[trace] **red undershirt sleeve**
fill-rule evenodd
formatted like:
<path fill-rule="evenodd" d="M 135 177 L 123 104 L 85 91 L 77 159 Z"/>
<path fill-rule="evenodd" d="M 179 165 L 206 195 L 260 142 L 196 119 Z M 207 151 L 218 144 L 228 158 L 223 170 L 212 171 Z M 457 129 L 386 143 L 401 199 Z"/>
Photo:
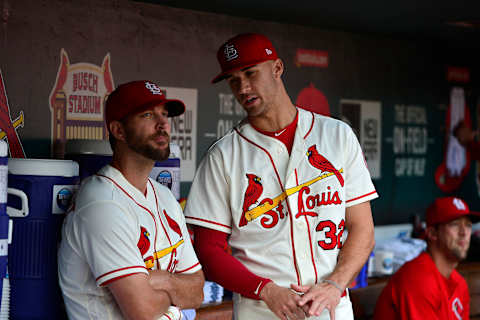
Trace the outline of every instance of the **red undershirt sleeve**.
<path fill-rule="evenodd" d="M 260 300 L 259 295 L 264 286 L 272 280 L 260 277 L 250 271 L 239 261 L 227 252 L 228 244 L 227 242 L 228 234 L 220 231 L 197 226 L 194 226 L 194 247 L 207 279 L 214 281 L 230 291 L 236 292 L 248 298 Z"/>

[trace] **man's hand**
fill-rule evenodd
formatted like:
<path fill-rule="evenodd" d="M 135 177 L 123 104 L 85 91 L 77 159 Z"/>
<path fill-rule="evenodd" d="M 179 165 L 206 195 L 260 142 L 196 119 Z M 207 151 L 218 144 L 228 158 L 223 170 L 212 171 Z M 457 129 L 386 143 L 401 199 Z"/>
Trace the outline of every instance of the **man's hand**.
<path fill-rule="evenodd" d="M 341 296 L 341 292 L 334 286 L 330 284 L 326 283 L 321 283 L 313 286 L 301 286 L 294 284 L 290 285 L 292 289 L 298 292 L 304 293 L 300 299 L 298 303 L 301 307 L 308 306 L 307 316 L 320 316 L 324 309 L 328 309 L 330 315 L 330 319 L 335 320 L 335 310 L 340 301 Z"/>
<path fill-rule="evenodd" d="M 167 292 L 171 298 L 172 304 L 182 309 L 195 308 L 199 307 L 203 300 L 203 295 L 204 277 L 202 269 L 192 274 L 181 273 L 183 274 L 173 274 L 163 270 L 152 270 L 148 272 L 150 276 L 149 279 L 150 285 L 157 290 L 163 290 Z"/>
<path fill-rule="evenodd" d="M 302 320 L 306 318 L 306 315 L 303 309 L 299 304 L 300 296 L 288 288 L 281 287 L 277 285 L 273 282 L 269 282 L 265 286 L 260 293 L 260 298 L 266 303 L 270 310 L 282 320 Z"/>

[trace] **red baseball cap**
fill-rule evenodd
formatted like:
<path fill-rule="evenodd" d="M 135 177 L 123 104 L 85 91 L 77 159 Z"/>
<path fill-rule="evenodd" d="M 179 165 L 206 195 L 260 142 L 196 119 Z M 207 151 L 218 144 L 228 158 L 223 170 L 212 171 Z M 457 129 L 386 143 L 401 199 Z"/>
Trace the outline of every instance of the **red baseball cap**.
<path fill-rule="evenodd" d="M 276 60 L 278 57 L 275 49 L 269 39 L 264 35 L 252 33 L 244 33 L 236 36 L 230 39 L 220 47 L 217 53 L 217 58 L 221 68 L 221 73 L 214 78 L 211 82 L 216 83 L 224 79 L 227 74 L 234 71 L 255 65 L 268 60 Z"/>
<path fill-rule="evenodd" d="M 142 80 L 140 81 L 134 81 L 122 84 L 115 89 L 108 97 L 105 106 L 105 118 L 107 125 L 112 121 L 117 120 L 121 120 L 129 115 L 141 112 L 156 105 L 165 103 L 165 105 L 168 111 L 168 117 L 173 117 L 183 114 L 185 110 L 185 105 L 181 100 L 167 99 L 164 93 L 157 84 L 151 81 Z"/>
<path fill-rule="evenodd" d="M 455 197 L 441 197 L 443 198 L 438 198 L 428 207 L 426 215 L 426 222 L 427 226 L 432 226 L 441 223 L 446 223 L 464 216 L 469 216 L 472 222 L 476 222 L 480 220 L 480 213 L 471 211 L 465 201 L 459 198 Z"/>

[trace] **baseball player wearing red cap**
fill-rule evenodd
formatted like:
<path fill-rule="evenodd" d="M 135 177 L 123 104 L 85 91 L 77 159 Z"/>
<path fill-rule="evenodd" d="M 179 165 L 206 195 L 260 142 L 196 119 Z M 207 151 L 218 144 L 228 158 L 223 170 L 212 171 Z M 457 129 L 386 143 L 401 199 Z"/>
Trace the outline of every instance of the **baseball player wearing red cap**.
<path fill-rule="evenodd" d="M 181 208 L 169 189 L 147 177 L 156 160 L 165 160 L 169 157 L 170 126 L 167 118 L 184 113 L 185 107 L 181 101 L 166 99 L 159 87 L 151 81 L 134 81 L 122 85 L 112 92 L 106 101 L 105 116 L 113 152 L 113 161 L 83 182 L 76 196 L 73 211 L 68 214 L 63 227 L 61 245 L 59 251 L 59 279 L 69 319 L 155 319 L 170 320 L 183 318 L 179 308 L 194 308 L 199 306 L 203 299 L 203 273 L 192 246 Z"/>
<path fill-rule="evenodd" d="M 375 312 L 375 319 L 443 319 L 447 320 L 469 319 L 469 311 L 470 299 L 467 285 L 465 280 L 455 269 L 459 262 L 466 257 L 470 242 L 472 221 L 478 221 L 479 214 L 471 211 L 466 203 L 461 199 L 454 197 L 437 198 L 432 205 L 427 209 L 426 222 L 427 251 L 422 253 L 416 258 L 403 265 L 392 277 L 382 292 L 377 302 Z"/>
<path fill-rule="evenodd" d="M 346 288 L 364 264 L 374 245 L 372 216 L 369 201 L 377 197 L 358 142 L 352 130 L 345 123 L 304 110 L 293 105 L 281 78 L 284 66 L 271 43 L 265 36 L 258 34 L 242 34 L 231 39 L 220 47 L 217 57 L 222 71 L 212 82 L 226 80 L 236 98 L 247 112 L 247 118 L 212 146 L 199 166 L 187 201 L 186 212 L 187 223 L 195 224 L 195 248 L 208 277 L 234 292 L 234 315 L 236 319 L 353 319 L 353 312 Z M 226 254 L 227 240 L 233 251 L 233 256 Z M 349 233 L 346 242 L 344 232 L 347 228 Z"/>

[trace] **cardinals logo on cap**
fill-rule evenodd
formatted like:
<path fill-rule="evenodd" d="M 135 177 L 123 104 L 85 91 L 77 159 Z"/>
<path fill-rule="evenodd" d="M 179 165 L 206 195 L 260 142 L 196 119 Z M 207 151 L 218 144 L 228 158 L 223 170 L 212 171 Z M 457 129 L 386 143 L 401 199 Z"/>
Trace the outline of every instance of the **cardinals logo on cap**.
<path fill-rule="evenodd" d="M 163 94 L 160 88 L 155 84 L 147 81 L 146 83 L 145 81 L 145 87 L 153 94 L 157 94 L 161 95 Z"/>
<path fill-rule="evenodd" d="M 454 198 L 453 200 L 453 204 L 458 208 L 456 209 L 464 211 L 466 210 L 466 206 L 464 202 L 461 200 L 457 198 Z"/>
<path fill-rule="evenodd" d="M 234 59 L 238 58 L 238 52 L 233 45 L 226 44 L 224 49 L 224 53 L 226 61 L 230 61 Z"/>

